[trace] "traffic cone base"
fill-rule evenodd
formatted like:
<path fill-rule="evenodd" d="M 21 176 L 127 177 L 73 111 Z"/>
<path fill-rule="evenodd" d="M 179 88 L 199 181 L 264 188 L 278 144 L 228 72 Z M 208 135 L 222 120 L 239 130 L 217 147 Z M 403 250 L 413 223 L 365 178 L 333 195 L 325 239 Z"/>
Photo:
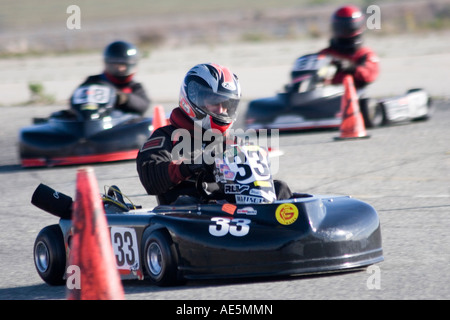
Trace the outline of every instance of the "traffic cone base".
<path fill-rule="evenodd" d="M 360 110 L 358 98 L 354 84 L 353 79 L 351 75 L 347 75 L 344 79 L 343 82 L 345 90 L 341 100 L 341 105 L 342 121 L 340 127 L 340 136 L 333 139 L 337 140 L 360 139 L 370 137 L 367 133 L 365 127 L 364 120 L 362 114 Z"/>
<path fill-rule="evenodd" d="M 335 142 L 336 141 L 353 140 L 363 139 L 367 139 L 371 137 L 370 135 L 366 135 L 364 136 L 348 137 L 334 137 Z"/>

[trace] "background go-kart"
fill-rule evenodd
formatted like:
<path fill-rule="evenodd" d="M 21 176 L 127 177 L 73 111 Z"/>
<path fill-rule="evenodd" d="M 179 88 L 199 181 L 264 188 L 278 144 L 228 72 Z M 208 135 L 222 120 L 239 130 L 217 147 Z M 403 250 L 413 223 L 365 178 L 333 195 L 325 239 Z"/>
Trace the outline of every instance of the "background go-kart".
<path fill-rule="evenodd" d="M 243 92 L 242 115 L 249 100 L 274 94 L 287 80 L 292 63 L 300 55 L 316 51 L 327 44 L 328 17 L 339 2 L 330 1 L 320 6 L 304 8 L 301 1 L 228 1 L 226 6 L 219 1 L 203 1 L 208 7 L 179 8 L 182 1 L 137 1 L 127 1 L 127 11 L 116 1 L 78 2 L 81 12 L 81 30 L 69 30 L 66 25 L 68 1 L 48 1 L 33 10 L 23 1 L 0 1 L 8 15 L 2 15 L 0 71 L 0 112 L 2 116 L 0 132 L 0 299 L 65 299 L 65 287 L 48 287 L 39 277 L 33 265 L 32 250 L 34 240 L 41 227 L 58 222 L 56 218 L 32 206 L 30 202 L 32 192 L 41 182 L 74 197 L 77 167 L 21 170 L 17 153 L 18 130 L 30 123 L 32 117 L 40 117 L 66 107 L 66 101 L 73 90 L 87 75 L 101 71 L 101 48 L 117 37 L 142 43 L 143 54 L 137 77 L 147 88 L 155 104 L 162 104 L 168 112 L 176 105 L 180 83 L 185 72 L 195 63 L 213 61 L 227 65 L 240 76 Z M 438 14 L 450 8 L 450 1 L 390 3 L 404 9 L 383 11 L 384 1 L 379 1 L 383 18 L 380 30 L 367 31 L 366 43 L 376 50 L 381 60 L 381 76 L 370 92 L 378 97 L 400 94 L 413 87 L 424 87 L 435 99 L 435 113 L 429 121 L 370 130 L 371 139 L 357 141 L 335 142 L 338 131 L 328 131 L 281 135 L 279 147 L 285 153 L 275 177 L 286 181 L 294 191 L 327 194 L 350 194 L 373 205 L 380 213 L 385 261 L 372 270 L 335 276 L 188 282 L 184 287 L 159 289 L 145 282 L 125 281 L 124 286 L 127 299 L 323 299 L 450 299 L 448 266 L 450 262 L 450 106 L 448 91 L 448 72 L 450 64 L 448 17 Z M 146 195 L 137 177 L 135 162 L 93 165 L 100 186 L 117 184 L 135 203 L 150 207 L 156 204 L 154 198 Z M 46 92 L 30 103 L 29 83 L 40 83 Z M 398 12 L 399 17 L 391 17 L 388 12 Z M 306 16 L 318 16 L 305 22 Z M 53 100 L 53 104 L 38 103 Z M 227 9 L 218 14 L 217 8 Z M 172 7 L 160 3 L 177 4 Z"/>

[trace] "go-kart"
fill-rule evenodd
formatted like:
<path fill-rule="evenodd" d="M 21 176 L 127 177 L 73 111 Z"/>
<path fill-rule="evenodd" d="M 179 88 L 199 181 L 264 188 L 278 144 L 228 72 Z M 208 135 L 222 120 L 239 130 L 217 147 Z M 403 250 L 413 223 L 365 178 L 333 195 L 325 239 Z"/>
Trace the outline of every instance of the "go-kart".
<path fill-rule="evenodd" d="M 140 279 L 147 278 L 156 285 L 174 285 L 189 279 L 227 278 L 292 275 L 333 272 L 358 269 L 383 261 L 382 243 L 379 218 L 374 208 L 366 203 L 348 196 L 326 196 L 295 193 L 291 199 L 277 200 L 265 150 L 255 146 L 233 146 L 220 161 L 215 162 L 214 174 L 227 200 L 213 200 L 213 195 L 206 192 L 202 178 L 197 179 L 197 187 L 203 196 L 198 203 L 190 205 L 159 205 L 152 209 L 144 209 L 124 200 L 119 188 L 113 185 L 102 197 L 117 266 L 122 279 Z M 64 284 L 72 234 L 71 221 L 72 198 L 56 192 L 49 187 L 41 184 L 33 194 L 32 203 L 38 207 L 59 217 L 59 224 L 50 225 L 40 231 L 34 243 L 34 259 L 37 271 L 41 278 L 50 285 Z"/>
<path fill-rule="evenodd" d="M 344 87 L 340 85 L 330 85 L 330 80 L 337 69 L 332 57 L 318 54 L 310 54 L 301 57 L 297 60 L 291 73 L 291 82 L 285 86 L 284 91 L 272 97 L 258 99 L 250 101 L 245 118 L 246 128 L 258 130 L 263 129 L 277 129 L 281 131 L 296 130 L 339 128 L 342 122 L 341 99 L 344 93 Z M 361 113 L 362 113 L 365 125 L 368 128 L 408 121 L 428 119 L 432 112 L 432 101 L 424 89 L 410 89 L 403 95 L 378 100 L 365 96 L 365 89 L 357 91 Z"/>
<path fill-rule="evenodd" d="M 19 144 L 19 154 L 22 167 L 37 167 L 69 165 L 135 159 L 139 149 L 151 133 L 152 119 L 133 114 L 123 112 L 113 108 L 116 97 L 115 88 L 105 83 L 95 83 L 78 87 L 70 99 L 70 109 L 56 112 L 46 118 L 35 118 L 33 125 L 20 129 Z"/>

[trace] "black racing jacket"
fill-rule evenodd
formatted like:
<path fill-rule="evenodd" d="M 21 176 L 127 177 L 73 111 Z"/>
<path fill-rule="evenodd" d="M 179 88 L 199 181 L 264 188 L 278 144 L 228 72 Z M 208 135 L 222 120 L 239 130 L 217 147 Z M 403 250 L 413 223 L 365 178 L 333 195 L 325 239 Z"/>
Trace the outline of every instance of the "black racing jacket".
<path fill-rule="evenodd" d="M 118 93 L 115 107 L 125 112 L 136 113 L 142 115 L 148 110 L 151 102 L 143 86 L 139 83 L 132 80 L 127 82 L 121 83 L 118 82 L 104 73 L 100 74 L 94 75 L 88 77 L 81 85 L 90 84 L 90 83 L 107 82 L 113 85 L 116 89 Z"/>
<path fill-rule="evenodd" d="M 188 119 L 180 109 L 176 108 L 172 112 L 170 119 L 171 124 L 167 126 L 158 128 L 152 134 L 140 149 L 136 160 L 137 170 L 140 180 L 146 191 L 150 195 L 156 195 L 159 204 L 171 204 L 181 195 L 191 196 L 199 199 L 202 197 L 196 187 L 196 181 L 198 177 L 198 173 L 192 173 L 185 160 L 190 159 L 193 163 L 195 157 L 202 153 L 202 149 L 205 148 L 208 142 L 195 140 L 195 138 L 202 137 L 202 132 L 197 136 L 193 130 L 202 130 L 194 125 L 191 119 Z M 185 129 L 182 133 L 189 133 L 190 145 L 189 149 L 183 148 L 183 154 L 179 155 L 180 145 L 185 137 L 178 135 L 177 129 Z M 211 170 L 207 170 L 207 174 L 204 179 L 213 190 L 218 188 Z M 233 143 L 237 141 L 228 140 L 223 143 Z M 186 140 L 184 145 L 187 145 Z"/>

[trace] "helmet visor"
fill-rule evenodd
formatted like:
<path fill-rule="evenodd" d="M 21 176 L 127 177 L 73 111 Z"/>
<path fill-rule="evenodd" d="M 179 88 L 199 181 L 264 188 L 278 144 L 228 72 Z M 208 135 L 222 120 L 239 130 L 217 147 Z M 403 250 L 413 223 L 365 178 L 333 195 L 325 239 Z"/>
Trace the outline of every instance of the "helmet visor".
<path fill-rule="evenodd" d="M 128 76 L 135 73 L 137 68 L 136 69 L 136 64 L 127 63 L 109 62 L 105 64 L 105 67 L 106 71 L 110 74 L 117 77 L 121 77 Z"/>
<path fill-rule="evenodd" d="M 211 89 L 201 85 L 195 81 L 189 81 L 187 89 L 187 94 L 188 98 L 196 107 L 216 120 L 220 122 L 228 124 L 232 122 L 236 119 L 237 113 L 236 113 L 240 98 L 237 94 L 229 93 L 216 93 Z"/>

